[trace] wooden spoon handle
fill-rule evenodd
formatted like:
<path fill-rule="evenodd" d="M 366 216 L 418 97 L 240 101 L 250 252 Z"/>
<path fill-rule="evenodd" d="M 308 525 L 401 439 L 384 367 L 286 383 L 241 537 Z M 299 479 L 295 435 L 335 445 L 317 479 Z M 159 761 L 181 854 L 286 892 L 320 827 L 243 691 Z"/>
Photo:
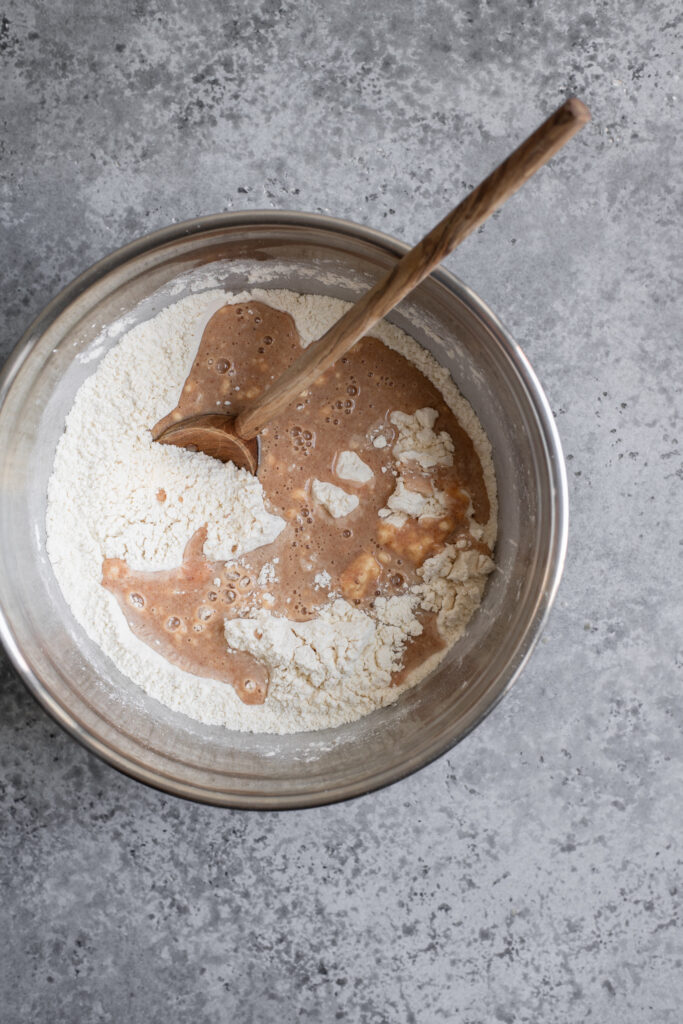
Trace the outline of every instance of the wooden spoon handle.
<path fill-rule="evenodd" d="M 235 430 L 243 438 L 253 438 L 270 420 L 281 412 L 409 293 L 450 253 L 473 231 L 490 216 L 590 120 L 590 111 L 578 98 L 571 98 L 562 105 L 498 167 L 412 249 L 317 341 L 310 345 L 252 407 L 239 415 L 235 422 Z"/>

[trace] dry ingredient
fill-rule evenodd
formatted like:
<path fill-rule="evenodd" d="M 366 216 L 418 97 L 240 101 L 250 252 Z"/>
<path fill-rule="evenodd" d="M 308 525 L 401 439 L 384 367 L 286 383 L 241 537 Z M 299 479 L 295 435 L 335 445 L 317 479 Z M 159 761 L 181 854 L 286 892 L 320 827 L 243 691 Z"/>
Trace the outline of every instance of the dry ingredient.
<path fill-rule="evenodd" d="M 158 700 L 199 720 L 252 731 L 284 732 L 322 728 L 350 721 L 397 698 L 402 689 L 420 679 L 420 670 L 393 686 L 410 640 L 422 634 L 424 615 L 432 612 L 448 644 L 458 638 L 476 607 L 493 564 L 486 551 L 494 546 L 496 526 L 495 488 L 489 445 L 473 412 L 432 357 L 398 329 L 383 322 L 372 332 L 391 349 L 409 358 L 438 389 L 471 439 L 482 467 L 490 511 L 486 522 L 477 522 L 472 506 L 467 511 L 470 532 L 482 547 L 467 547 L 460 539 L 426 558 L 419 557 L 415 584 L 398 596 L 378 596 L 361 608 L 333 589 L 329 567 L 318 567 L 312 585 L 323 603 L 314 617 L 300 622 L 270 613 L 267 588 L 278 584 L 278 560 L 260 562 L 255 582 L 263 590 L 261 604 L 223 622 L 226 651 L 239 652 L 266 667 L 270 679 L 264 704 L 247 706 L 226 683 L 202 678 L 173 665 L 135 635 L 113 596 L 101 586 L 103 559 L 125 561 L 126 571 L 177 570 L 190 539 L 200 537 L 195 556 L 229 564 L 273 542 L 285 527 L 285 519 L 267 510 L 260 481 L 249 474 L 202 455 L 152 443 L 150 428 L 177 404 L 207 323 L 219 306 L 242 303 L 255 318 L 257 301 L 292 315 L 304 345 L 318 336 L 340 316 L 347 304 L 330 298 L 256 289 L 248 294 L 228 295 L 215 291 L 182 299 L 150 321 L 130 330 L 80 389 L 58 449 L 48 495 L 48 552 L 60 585 L 78 621 L 122 671 Z M 378 525 L 387 546 L 409 543 L 413 526 L 445 514 L 449 496 L 422 479 L 419 491 L 411 474 L 411 461 L 425 468 L 446 467 L 453 463 L 453 442 L 447 431 L 434 432 L 438 411 L 423 407 L 412 414 L 392 410 L 386 428 L 368 440 L 379 458 L 391 443 L 391 486 Z M 351 449 L 338 452 L 329 473 L 338 481 L 314 479 L 310 497 L 342 525 L 376 483 L 374 470 Z M 129 596 L 133 606 L 144 599 L 135 590 Z M 166 625 L 175 630 L 177 618 L 171 615 Z M 207 604 L 199 618 L 215 614 Z"/>

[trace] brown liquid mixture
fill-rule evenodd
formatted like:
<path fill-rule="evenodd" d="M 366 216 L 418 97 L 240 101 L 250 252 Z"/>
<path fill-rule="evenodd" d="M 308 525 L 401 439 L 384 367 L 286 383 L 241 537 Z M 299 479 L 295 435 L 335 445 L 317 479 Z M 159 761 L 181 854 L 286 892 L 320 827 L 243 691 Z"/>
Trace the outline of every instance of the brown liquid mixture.
<path fill-rule="evenodd" d="M 407 359 L 374 338 L 366 337 L 315 382 L 297 403 L 262 430 L 259 472 L 267 509 L 287 522 L 277 540 L 231 562 L 211 562 L 201 554 L 207 530 L 199 530 L 188 543 L 181 568 L 163 572 L 135 572 L 117 558 L 103 562 L 103 584 L 116 596 L 133 632 L 167 659 L 194 675 L 230 682 L 245 703 L 263 703 L 267 692 L 267 670 L 251 656 L 227 649 L 223 619 L 243 617 L 259 607 L 293 620 L 312 619 L 333 592 L 366 611 L 378 596 L 389 597 L 404 593 L 420 579 L 415 572 L 425 560 L 456 540 L 491 553 L 469 533 L 467 511 L 471 500 L 476 521 L 485 525 L 490 510 L 481 464 L 470 440 L 434 385 Z M 176 409 L 152 428 L 154 438 L 172 423 L 189 416 L 222 410 L 235 415 L 251 404 L 302 352 L 293 318 L 258 301 L 221 307 L 209 320 Z M 439 411 L 434 431 L 447 431 L 454 443 L 453 465 L 424 470 L 416 463 L 397 463 L 391 452 L 398 433 L 388 418 L 396 410 L 410 414 L 425 406 Z M 447 510 L 440 518 L 411 519 L 400 529 L 377 516 L 394 490 L 399 469 L 409 489 L 428 495 L 435 489 L 447 495 Z M 396 684 L 444 645 L 431 614 L 421 616 L 425 633 L 407 646 L 402 670 L 392 680 Z M 312 480 L 328 481 L 361 499 L 355 511 L 337 520 L 311 499 Z M 373 472 L 372 480 L 362 485 L 336 476 L 335 459 L 344 450 L 354 451 Z M 314 577 L 325 571 L 331 581 L 321 588 Z M 382 434 L 387 446 L 376 448 L 372 440 Z"/>

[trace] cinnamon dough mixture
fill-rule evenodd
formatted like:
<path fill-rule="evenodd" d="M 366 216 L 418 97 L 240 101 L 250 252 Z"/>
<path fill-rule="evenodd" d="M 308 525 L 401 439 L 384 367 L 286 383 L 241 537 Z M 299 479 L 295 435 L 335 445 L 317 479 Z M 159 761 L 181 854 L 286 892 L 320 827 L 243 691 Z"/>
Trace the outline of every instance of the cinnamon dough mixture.
<path fill-rule="evenodd" d="M 492 560 L 496 529 L 495 487 L 489 445 L 471 409 L 433 358 L 398 329 L 384 323 L 320 378 L 300 400 L 262 431 L 258 478 L 202 455 L 153 442 L 166 424 L 195 413 L 225 410 L 235 414 L 246 406 L 343 312 L 347 305 L 335 299 L 274 291 L 235 295 L 212 292 L 188 297 L 131 331 L 113 348 L 79 391 L 57 452 L 48 498 L 48 552 L 63 591 L 78 620 L 124 673 L 161 701 L 200 720 L 253 731 L 286 732 L 327 727 L 349 721 L 394 700 L 429 671 L 462 632 L 480 600 Z"/>

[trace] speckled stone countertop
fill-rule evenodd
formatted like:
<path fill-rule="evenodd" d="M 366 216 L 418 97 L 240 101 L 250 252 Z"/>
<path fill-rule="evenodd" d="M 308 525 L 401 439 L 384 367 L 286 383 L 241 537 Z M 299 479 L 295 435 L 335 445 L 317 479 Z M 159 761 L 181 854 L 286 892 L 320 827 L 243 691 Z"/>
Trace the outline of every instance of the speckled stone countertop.
<path fill-rule="evenodd" d="M 571 487 L 571 539 L 564 581 L 543 640 L 515 689 L 476 731 L 440 762 L 389 789 L 341 806 L 281 814 L 240 813 L 190 805 L 125 779 L 77 746 L 36 706 L 5 659 L 0 694 L 0 932 L 0 1019 L 13 1022 L 362 1022 L 680 1024 L 683 995 L 681 886 L 681 630 L 681 315 L 674 283 L 680 268 L 680 55 L 683 30 L 680 4 L 625 2 L 324 1 L 117 0 L 107 5 L 7 0 L 0 10 L 1 334 L 4 355 L 47 300 L 86 266 L 128 240 L 167 223 L 217 211 L 269 207 L 321 211 L 367 223 L 413 242 L 571 91 L 588 101 L 595 119 L 543 173 L 446 263 L 492 306 L 526 350 L 548 393 L 565 447 Z"/>

